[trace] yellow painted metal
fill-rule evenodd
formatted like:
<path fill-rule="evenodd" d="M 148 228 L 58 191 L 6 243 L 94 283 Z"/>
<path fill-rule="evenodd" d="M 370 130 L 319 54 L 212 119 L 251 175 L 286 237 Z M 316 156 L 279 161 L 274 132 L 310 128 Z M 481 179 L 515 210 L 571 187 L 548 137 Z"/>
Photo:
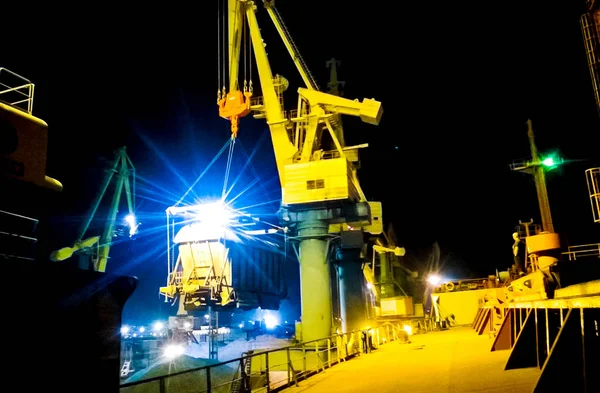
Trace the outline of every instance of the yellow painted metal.
<path fill-rule="evenodd" d="M 365 278 L 368 287 L 373 295 L 377 301 L 379 300 L 379 296 L 375 286 L 376 283 L 373 270 L 370 265 L 366 264 L 363 267 L 363 274 Z"/>
<path fill-rule="evenodd" d="M 265 118 L 269 127 L 282 190 L 282 205 L 306 205 L 307 211 L 298 224 L 299 256 L 301 269 L 302 311 L 302 333 L 304 341 L 325 336 L 331 334 L 331 289 L 329 283 L 330 268 L 327 261 L 328 236 L 329 224 L 321 219 L 311 206 L 326 207 L 323 202 L 335 201 L 362 202 L 366 200 L 357 178 L 358 156 L 349 151 L 350 159 L 346 156 L 345 147 L 337 136 L 343 134 L 339 115 L 344 114 L 356 116 L 371 124 L 378 124 L 382 113 L 381 104 L 374 100 L 355 101 L 316 91 L 317 86 L 271 1 L 264 1 L 267 10 L 286 47 L 308 88 L 299 90 L 298 109 L 288 116 L 284 111 L 282 93 L 287 86 L 286 80 L 278 75 L 273 75 L 255 13 L 257 2 L 248 0 L 229 0 L 229 52 L 237 52 L 230 56 L 230 61 L 239 62 L 240 34 L 239 16 L 245 14 L 263 96 L 253 98 L 251 106 L 256 118 Z M 321 145 L 321 137 L 328 132 L 336 150 L 324 151 Z M 237 79 L 238 65 L 230 66 L 230 78 Z M 230 94 L 239 88 L 239 84 L 230 81 Z M 358 225 L 372 224 L 374 232 L 379 230 L 372 219 Z M 354 297 L 358 293 L 353 290 L 342 296 Z M 315 217 L 308 217 L 314 213 Z"/>
<path fill-rule="evenodd" d="M 299 245 L 300 265 L 301 297 L 302 335 L 303 341 L 310 341 L 330 336 L 333 331 L 331 297 L 330 266 L 327 260 L 327 253 L 330 242 L 322 237 L 327 234 L 328 226 L 327 221 L 317 220 L 309 220 L 299 223 L 298 235 L 302 240 Z"/>
<path fill-rule="evenodd" d="M 345 200 L 358 201 L 360 197 L 352 181 L 350 165 L 348 161 L 344 158 L 338 158 L 336 159 L 320 160 L 297 164 L 290 164 L 285 166 L 285 181 L 284 188 L 282 192 L 283 205 L 309 203 L 322 201 Z"/>
<path fill-rule="evenodd" d="M 518 279 L 512 281 L 507 288 L 507 292 L 506 293 L 508 302 L 526 301 L 533 300 L 540 300 L 547 299 L 548 295 L 546 291 L 545 276 L 541 270 L 538 270 Z"/>
<path fill-rule="evenodd" d="M 560 239 L 558 233 L 541 233 L 541 234 L 530 236 L 526 238 L 527 251 L 529 254 L 533 253 L 537 253 L 543 251 L 558 249 L 560 248 Z"/>
<path fill-rule="evenodd" d="M 286 126 L 287 120 L 284 116 L 283 108 L 280 102 L 274 82 L 274 79 L 255 13 L 256 6 L 253 1 L 240 2 L 240 9 L 244 11 L 246 15 L 253 48 L 263 96 L 264 111 L 271 135 L 276 161 L 280 176 L 281 187 L 285 187 L 284 172 L 285 165 L 291 163 L 297 149 L 290 141 Z"/>
<path fill-rule="evenodd" d="M 95 246 L 100 240 L 100 236 L 94 236 L 81 241 L 76 241 L 73 247 L 65 247 L 58 250 L 54 251 L 50 254 L 50 261 L 62 261 L 67 259 L 71 257 L 75 252 Z"/>
<path fill-rule="evenodd" d="M 403 316 L 407 316 L 414 315 L 414 310 L 413 301 L 412 297 L 408 296 L 403 296 L 401 297 L 396 297 L 381 299 L 380 303 L 381 305 L 381 315 L 384 316 L 392 315 Z"/>
<path fill-rule="evenodd" d="M 383 233 L 383 226 L 382 207 L 382 203 L 380 202 L 369 201 L 368 203 L 370 207 L 371 213 L 371 223 L 368 225 L 363 225 L 362 227 L 364 231 L 373 235 L 378 235 Z"/>
<path fill-rule="evenodd" d="M 364 121 L 371 124 L 378 124 L 383 113 L 381 103 L 371 99 L 366 99 L 361 102 L 344 98 L 315 90 L 314 81 L 277 13 L 272 2 L 265 2 L 266 8 L 308 88 L 300 88 L 298 92 L 300 96 L 298 109 L 290 120 L 286 117 L 282 103 L 280 76 L 274 76 L 272 72 L 256 17 L 256 1 L 229 0 L 229 31 L 228 36 L 229 42 L 230 62 L 239 62 L 240 42 L 243 25 L 241 21 L 245 13 L 259 76 L 263 96 L 251 108 L 260 113 L 256 116 L 266 118 L 271 132 L 273 146 L 283 192 L 289 184 L 286 180 L 288 165 L 304 164 L 308 162 L 320 161 L 345 157 L 344 147 L 336 136 L 341 134 L 341 125 L 331 117 L 343 114 L 360 117 Z M 355 170 L 352 166 L 348 175 L 350 180 L 346 198 L 352 199 L 356 190 L 361 201 L 366 200 L 357 179 Z M 331 134 L 336 149 L 336 153 L 327 158 L 326 153 L 320 150 L 320 140 L 324 130 Z M 233 95 L 239 89 L 238 74 L 239 64 L 230 64 L 230 90 L 227 96 Z M 310 198 L 298 198 L 289 198 L 288 203 L 306 203 Z M 321 193 L 322 201 L 330 200 L 328 193 Z M 298 189 L 285 194 L 298 194 Z M 308 192 L 314 196 L 320 193 Z"/>
<path fill-rule="evenodd" d="M 46 176 L 47 145 L 48 143 L 48 126 L 46 122 L 36 117 L 25 111 L 4 103 L 0 102 L 0 121 L 10 125 L 14 129 L 16 142 L 14 151 L 2 155 L 3 166 L 2 171 L 2 176 L 19 180 L 58 191 L 62 191 L 63 185 L 57 180 Z M 4 132 L 9 132 L 9 128 Z"/>
<path fill-rule="evenodd" d="M 561 308 L 565 309 L 572 308 L 600 308 L 600 296 L 595 295 L 593 296 L 586 296 L 571 298 L 566 298 L 539 300 L 524 300 L 508 304 L 507 307 L 514 308 L 523 308 L 527 309 L 534 308 L 541 308 L 556 309 Z"/>
<path fill-rule="evenodd" d="M 551 256 L 538 256 L 537 259 L 537 268 L 543 270 L 555 265 L 558 263 L 558 258 Z"/>
<path fill-rule="evenodd" d="M 314 90 L 299 88 L 298 91 L 299 95 L 308 101 L 313 106 L 317 105 L 330 112 L 358 117 L 360 117 L 363 122 L 374 125 L 378 125 L 383 114 L 383 108 L 381 103 L 373 99 L 365 99 L 361 102 Z"/>
<path fill-rule="evenodd" d="M 206 241 L 204 242 L 186 242 L 179 245 L 179 256 L 175 269 L 169 276 L 167 286 L 160 288 L 160 293 L 171 298 L 178 294 L 186 297 L 186 303 L 193 303 L 197 306 L 206 303 L 209 299 L 218 298 L 223 306 L 230 302 L 231 289 L 227 284 L 232 284 L 232 275 L 231 266 L 228 256 L 228 251 L 224 244 L 218 241 Z"/>
<path fill-rule="evenodd" d="M 451 292 L 447 292 L 435 293 L 431 295 L 432 299 L 437 299 L 437 306 L 441 319 L 454 315 L 455 325 L 466 325 L 472 323 L 481 304 L 481 300 L 488 290 L 484 289 L 478 290 L 471 290 Z"/>
<path fill-rule="evenodd" d="M 365 232 L 374 235 L 379 235 L 383 233 L 382 203 L 373 201 L 367 201 L 370 209 L 370 219 L 357 222 L 352 222 L 329 224 L 329 233 L 337 233 L 348 230 L 354 230 L 360 228 Z M 400 253 L 400 247 L 396 249 L 390 249 L 389 252 L 393 252 L 400 256 L 405 255 Z"/>
<path fill-rule="evenodd" d="M 577 284 L 558 289 L 555 291 L 554 298 L 566 298 L 597 295 L 600 295 L 600 280 L 596 280 L 588 282 L 579 284 Z"/>

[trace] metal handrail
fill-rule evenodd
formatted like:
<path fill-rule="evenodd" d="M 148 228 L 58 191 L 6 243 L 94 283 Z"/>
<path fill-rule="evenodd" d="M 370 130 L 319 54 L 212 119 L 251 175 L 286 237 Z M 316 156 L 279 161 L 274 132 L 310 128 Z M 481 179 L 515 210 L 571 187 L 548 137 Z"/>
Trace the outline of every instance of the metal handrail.
<path fill-rule="evenodd" d="M 569 260 L 576 260 L 578 256 L 581 257 L 600 257 L 600 243 L 595 244 L 590 244 L 571 246 L 568 247 L 568 251 L 561 254 L 568 255 Z"/>
<path fill-rule="evenodd" d="M 8 104 L 32 114 L 35 85 L 27 79 L 5 68 L 0 67 L 0 95 L 4 95 L 1 98 Z M 3 82 L 2 77 L 8 74 L 10 79 L 14 81 L 19 81 L 16 86 Z M 26 109 L 21 105 L 25 103 L 26 105 Z M 12 99 L 9 97 L 18 97 Z M 12 96 L 8 94 L 12 92 Z"/>
<path fill-rule="evenodd" d="M 298 384 L 298 380 L 317 373 L 364 352 L 370 352 L 370 348 L 377 348 L 383 344 L 398 340 L 403 327 L 387 323 L 379 327 L 353 331 L 348 333 L 339 333 L 323 338 L 299 343 L 284 347 L 257 352 L 215 364 L 176 372 L 128 383 L 120 384 L 121 392 L 126 393 L 128 388 L 144 384 L 158 383 L 160 393 L 166 393 L 166 379 L 191 373 L 205 371 L 205 378 L 206 388 L 200 392 L 211 393 L 220 387 L 238 385 L 241 380 L 256 374 L 264 375 L 264 386 L 259 387 L 269 392 L 285 387 Z M 242 376 L 238 375 L 239 371 L 232 371 L 233 377 L 230 381 L 214 386 L 210 371 L 215 368 L 238 362 Z M 265 367 L 255 371 L 251 369 L 248 376 L 245 372 L 245 364 L 255 358 L 259 361 L 263 358 Z M 287 361 L 280 364 L 269 364 L 269 355 L 277 352 L 285 352 Z M 287 372 L 287 378 L 275 381 L 270 380 L 272 371 Z M 307 353 L 312 353 L 316 360 L 316 368 L 307 367 Z M 302 351 L 302 358 L 291 359 L 291 352 Z M 293 362 L 301 359 L 303 364 L 301 369 L 295 370 Z M 327 360 L 321 360 L 318 355 L 327 352 Z M 363 335 L 367 341 L 369 348 L 363 348 Z"/>

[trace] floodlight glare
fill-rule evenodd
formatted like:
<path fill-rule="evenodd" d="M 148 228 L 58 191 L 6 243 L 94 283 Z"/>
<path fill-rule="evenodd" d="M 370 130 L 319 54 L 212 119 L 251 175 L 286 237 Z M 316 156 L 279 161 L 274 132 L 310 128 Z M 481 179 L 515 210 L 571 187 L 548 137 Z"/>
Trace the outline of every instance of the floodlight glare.
<path fill-rule="evenodd" d="M 196 206 L 197 208 L 195 212 L 197 219 L 202 223 L 217 227 L 225 227 L 229 222 L 232 218 L 232 213 L 230 209 L 226 204 L 221 201 L 209 203 L 201 204 Z"/>
<path fill-rule="evenodd" d="M 278 321 L 276 317 L 272 315 L 265 315 L 264 318 L 265 326 L 267 329 L 271 329 L 275 328 L 278 324 Z"/>
<path fill-rule="evenodd" d="M 168 359 L 172 359 L 183 354 L 185 351 L 184 347 L 182 345 L 170 344 L 172 345 L 167 345 L 164 350 L 164 356 L 168 358 Z"/>
<path fill-rule="evenodd" d="M 435 274 L 431 274 L 433 275 L 429 275 L 427 279 L 427 282 L 432 285 L 438 285 L 440 284 L 442 280 L 440 276 Z"/>

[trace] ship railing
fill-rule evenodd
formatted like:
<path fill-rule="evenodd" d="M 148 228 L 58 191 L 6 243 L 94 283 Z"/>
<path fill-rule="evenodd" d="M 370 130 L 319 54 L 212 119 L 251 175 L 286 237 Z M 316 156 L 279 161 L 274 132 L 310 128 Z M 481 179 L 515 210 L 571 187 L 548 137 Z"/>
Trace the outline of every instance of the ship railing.
<path fill-rule="evenodd" d="M 404 324 L 386 323 L 377 327 L 332 335 L 320 339 L 303 342 L 280 348 L 262 351 L 258 350 L 241 357 L 214 364 L 121 384 L 119 393 L 127 393 L 141 390 L 162 393 L 176 390 L 178 386 L 193 386 L 198 393 L 238 393 L 254 391 L 275 392 L 293 386 L 297 386 L 300 381 L 362 354 L 366 354 L 387 343 L 398 341 L 408 343 L 409 329 Z"/>
<path fill-rule="evenodd" d="M 5 68 L 0 68 L 0 101 L 4 102 L 10 105 L 26 112 L 32 115 L 35 85 L 27 79 Z"/>
<path fill-rule="evenodd" d="M 595 257 L 600 258 L 600 243 L 595 244 L 590 244 L 571 246 L 568 247 L 568 251 L 563 253 L 563 255 L 567 255 L 570 261 L 578 260 L 576 258 L 584 258 Z"/>

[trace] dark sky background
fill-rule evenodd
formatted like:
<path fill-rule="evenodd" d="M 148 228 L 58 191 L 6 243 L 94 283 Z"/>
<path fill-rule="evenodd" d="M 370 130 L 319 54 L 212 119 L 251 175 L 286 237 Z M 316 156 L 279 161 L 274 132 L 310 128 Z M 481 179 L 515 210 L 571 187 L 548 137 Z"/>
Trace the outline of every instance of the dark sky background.
<path fill-rule="evenodd" d="M 307 0 L 300 2 L 278 0 L 277 6 L 302 55 L 323 88 L 329 76 L 324 62 L 333 57 L 342 61 L 339 71 L 348 98 L 375 98 L 384 104 L 384 118 L 378 127 L 363 124 L 357 119 L 344 119 L 347 144 L 370 143 L 362 152 L 361 183 L 369 199 L 383 201 L 384 222 L 393 224 L 400 245 L 405 246 L 413 262 L 424 261 L 433 241 L 440 244 L 443 264 L 455 275 L 483 276 L 511 265 L 511 235 L 518 220 L 540 219 L 532 177 L 509 171 L 511 161 L 530 157 L 525 121 L 532 118 L 540 152 L 558 149 L 571 163 L 548 174 L 549 196 L 556 230 L 565 235 L 566 245 L 599 242 L 599 228 L 593 224 L 584 171 L 600 165 L 597 141 L 600 129 L 579 24 L 585 1 L 557 2 L 556 6 L 542 1 L 465 4 L 454 2 L 349 2 Z M 165 283 L 164 210 L 174 201 L 164 189 L 181 196 L 229 138 L 228 122 L 219 118 L 216 103 L 218 61 L 217 1 L 187 5 L 134 8 L 130 11 L 116 8 L 71 10 L 54 8 L 33 17 L 32 28 L 13 26 L 22 34 L 12 43 L 3 41 L 0 65 L 29 78 L 36 84 L 35 114 L 49 123 L 48 174 L 62 181 L 65 190 L 54 208 L 52 241 L 57 249 L 73 240 L 78 220 L 85 214 L 100 186 L 102 173 L 115 148 L 126 145 L 139 177 L 138 208 L 143 215 L 142 231 L 137 241 L 115 247 L 108 271 L 139 276 L 140 287 L 125 309 L 125 319 L 152 319 L 164 310 L 156 288 Z M 277 198 L 279 190 L 270 141 L 264 120 L 242 119 L 232 177 L 255 148 L 259 149 L 251 163 L 262 181 L 243 201 L 243 206 Z M 291 110 L 300 81 L 289 57 L 261 5 L 259 18 L 273 70 L 289 79 L 292 84 L 285 97 Z M 195 191 L 200 195 L 217 195 L 222 187 L 224 160 L 220 160 Z M 243 181 L 252 181 L 252 171 L 245 171 Z M 276 211 L 276 202 L 262 209 Z M 253 81 L 258 85 L 256 67 Z"/>

